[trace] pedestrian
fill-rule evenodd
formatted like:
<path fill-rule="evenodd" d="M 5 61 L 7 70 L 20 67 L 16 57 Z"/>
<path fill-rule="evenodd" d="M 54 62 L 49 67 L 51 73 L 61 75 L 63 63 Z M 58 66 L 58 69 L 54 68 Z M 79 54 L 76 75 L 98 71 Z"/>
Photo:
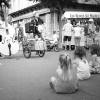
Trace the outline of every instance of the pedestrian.
<path fill-rule="evenodd" d="M 40 18 L 38 13 L 35 13 L 35 16 L 34 14 L 31 22 L 33 25 L 32 30 L 34 31 L 32 32 L 35 39 L 35 36 L 38 36 L 38 38 L 42 38 L 42 33 L 38 30 L 39 28 L 37 27 L 41 27 L 43 24 L 44 23 L 42 19 Z"/>
<path fill-rule="evenodd" d="M 86 42 L 85 36 L 84 27 L 82 25 L 81 30 L 81 35 L 80 36 L 81 38 L 80 42 L 80 46 L 85 47 L 85 40 Z"/>
<path fill-rule="evenodd" d="M 80 46 L 81 34 L 81 28 L 79 23 L 78 22 L 75 28 L 74 26 L 75 38 L 75 45 L 76 47 Z"/>
<path fill-rule="evenodd" d="M 0 17 L 0 45 L 2 43 L 2 39 L 3 35 L 2 37 L 3 33 L 2 35 L 3 32 L 2 29 L 3 31 L 2 23 L 3 23 Z M 0 57 L 2 57 L 1 51 L 0 53 Z"/>
<path fill-rule="evenodd" d="M 75 40 L 74 37 L 75 39 L 75 34 L 73 30 L 71 40 L 71 50 L 75 50 Z M 73 25 L 73 27 L 74 27 L 74 26 Z"/>
<path fill-rule="evenodd" d="M 12 54 L 12 50 L 11 49 L 13 45 L 14 36 L 15 34 L 15 30 L 13 26 L 12 25 L 11 21 L 9 19 L 6 27 L 6 32 L 5 39 L 6 43 L 4 44 L 8 43 L 7 44 L 9 51 L 9 56 L 13 55 Z"/>
<path fill-rule="evenodd" d="M 90 63 L 89 61 L 90 69 L 91 74 L 96 74 L 100 73 L 100 46 L 96 44 L 93 44 L 90 49 L 91 59 Z"/>
<path fill-rule="evenodd" d="M 57 71 L 56 69 L 57 77 L 51 77 L 50 83 L 50 87 L 57 93 L 72 93 L 76 92 L 77 89 L 78 91 L 78 84 L 77 75 L 77 71 L 76 67 L 74 67 L 73 68 L 71 59 L 68 55 L 64 54 L 61 54 L 59 57 L 59 65 Z"/>
<path fill-rule="evenodd" d="M 73 67 L 74 66 L 78 67 L 77 68 L 77 76 L 79 80 L 89 79 L 91 75 L 90 76 L 90 71 L 89 64 L 86 58 L 86 52 L 85 48 L 81 47 L 77 47 L 74 53 Z"/>
<path fill-rule="evenodd" d="M 95 43 L 99 45 L 100 45 L 100 26 L 98 25 L 95 32 Z"/>
<path fill-rule="evenodd" d="M 91 39 L 92 37 L 93 41 L 94 43 L 95 41 L 95 33 L 96 27 L 94 23 L 94 20 L 93 19 L 89 19 L 88 32 Z"/>
<path fill-rule="evenodd" d="M 23 29 L 19 23 L 18 24 L 18 41 L 19 43 L 22 42 L 24 35 L 23 33 Z"/>
<path fill-rule="evenodd" d="M 73 28 L 73 25 L 72 25 L 70 20 L 68 18 L 66 22 L 66 23 L 63 27 L 63 33 L 64 31 L 63 35 L 64 34 L 63 38 L 65 49 L 69 50 L 71 47 L 71 41 Z"/>
<path fill-rule="evenodd" d="M 34 14 L 31 21 L 31 25 L 32 24 L 30 27 L 31 29 L 31 33 L 33 33 L 33 34 L 34 39 L 37 34 L 39 37 L 40 32 L 38 30 L 38 19 Z"/>

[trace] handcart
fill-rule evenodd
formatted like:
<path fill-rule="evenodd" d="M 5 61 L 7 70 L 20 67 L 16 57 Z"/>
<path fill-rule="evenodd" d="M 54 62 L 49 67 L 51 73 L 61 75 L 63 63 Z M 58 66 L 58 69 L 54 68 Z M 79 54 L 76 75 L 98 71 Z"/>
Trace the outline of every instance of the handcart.
<path fill-rule="evenodd" d="M 35 53 L 41 57 L 43 57 L 45 54 L 45 49 L 46 51 L 45 45 L 45 41 L 41 40 L 31 39 L 24 39 L 22 44 L 23 48 L 23 54 L 25 58 L 30 58 L 31 56 L 31 52 L 37 52 Z"/>

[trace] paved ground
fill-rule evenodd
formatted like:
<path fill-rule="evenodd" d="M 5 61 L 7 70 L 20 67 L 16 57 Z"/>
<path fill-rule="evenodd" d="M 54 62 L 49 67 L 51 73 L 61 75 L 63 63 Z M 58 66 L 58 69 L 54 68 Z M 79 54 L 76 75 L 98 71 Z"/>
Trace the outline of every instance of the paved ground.
<path fill-rule="evenodd" d="M 42 58 L 33 55 L 30 59 L 25 59 L 21 53 L 18 55 L 14 56 L 10 58 L 0 59 L 0 63 L 1 61 L 2 65 L 0 65 L 0 100 L 100 100 L 100 75 L 93 75 L 91 78 L 91 79 L 83 81 L 80 82 L 80 88 L 78 92 L 73 94 L 65 94 L 63 95 L 59 94 L 55 94 L 49 87 L 48 82 L 51 76 L 54 75 L 55 75 L 55 71 L 57 67 L 59 54 L 63 53 L 61 52 L 49 52 Z"/>

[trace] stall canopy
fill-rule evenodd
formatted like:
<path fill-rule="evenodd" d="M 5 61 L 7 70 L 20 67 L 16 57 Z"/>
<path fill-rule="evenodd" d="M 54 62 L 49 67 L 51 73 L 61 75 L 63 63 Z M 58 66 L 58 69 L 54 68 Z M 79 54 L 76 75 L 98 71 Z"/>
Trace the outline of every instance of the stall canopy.
<path fill-rule="evenodd" d="M 78 11 L 67 11 L 63 14 L 61 19 L 68 18 L 100 18 L 100 12 L 84 12 L 80 11 L 82 12 Z"/>

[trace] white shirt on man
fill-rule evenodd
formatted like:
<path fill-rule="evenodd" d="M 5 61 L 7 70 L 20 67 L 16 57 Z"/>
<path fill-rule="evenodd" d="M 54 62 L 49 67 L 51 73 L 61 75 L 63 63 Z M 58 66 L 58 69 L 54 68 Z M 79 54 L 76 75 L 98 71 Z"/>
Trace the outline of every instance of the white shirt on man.
<path fill-rule="evenodd" d="M 63 26 L 64 36 L 72 36 L 72 33 L 73 27 L 71 23 L 67 23 Z"/>

